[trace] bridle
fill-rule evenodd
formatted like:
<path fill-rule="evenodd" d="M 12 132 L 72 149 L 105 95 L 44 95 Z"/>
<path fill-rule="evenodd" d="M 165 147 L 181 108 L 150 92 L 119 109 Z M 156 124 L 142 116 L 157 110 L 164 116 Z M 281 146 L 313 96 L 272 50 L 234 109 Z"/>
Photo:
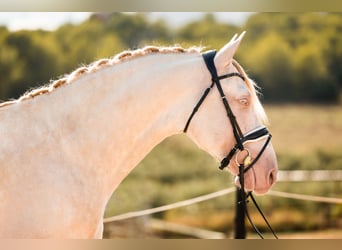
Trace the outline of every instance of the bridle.
<path fill-rule="evenodd" d="M 229 73 L 224 75 L 218 76 L 214 62 L 214 58 L 217 52 L 213 50 L 202 54 L 204 60 L 208 69 L 211 74 L 212 78 L 212 82 L 210 86 L 206 89 L 190 115 L 184 128 L 182 132 L 186 133 L 192 119 L 207 96 L 212 88 L 216 85 L 223 102 L 227 115 L 231 124 L 234 136 L 236 143 L 234 147 L 230 151 L 222 160 L 219 168 L 222 170 L 228 166 L 233 156 L 239 151 L 245 151 L 244 142 L 256 140 L 262 137 L 267 136 L 266 142 L 264 144 L 256 158 L 248 164 L 244 170 L 246 172 L 251 169 L 256 162 L 260 157 L 266 148 L 270 141 L 272 136 L 268 131 L 266 127 L 262 127 L 254 130 L 244 135 L 241 130 L 233 113 L 230 107 L 221 85 L 220 80 L 227 78 L 234 77 L 240 77 L 244 82 L 245 80 L 244 76 L 237 72 Z"/>
<path fill-rule="evenodd" d="M 246 193 L 244 187 L 244 174 L 253 167 L 253 166 L 259 159 L 265 150 L 271 139 L 271 135 L 266 127 L 261 127 L 247 133 L 243 134 L 235 117 L 230 107 L 221 85 L 220 80 L 232 77 L 239 77 L 244 81 L 246 80 L 244 76 L 237 72 L 230 73 L 219 76 L 217 75 L 217 71 L 214 62 L 214 58 L 216 54 L 215 49 L 202 54 L 204 60 L 212 78 L 211 84 L 204 92 L 195 106 L 186 123 L 183 132 L 186 133 L 194 116 L 205 99 L 208 95 L 210 91 L 215 85 L 218 90 L 225 108 L 227 116 L 231 124 L 236 144 L 222 160 L 219 167 L 222 170 L 229 165 L 230 162 L 234 155 L 236 156 L 236 161 L 239 166 L 239 178 L 242 201 L 239 205 L 243 206 L 247 217 L 250 223 L 259 236 L 263 239 L 263 236 L 252 221 L 249 215 L 246 204 L 250 196 L 252 200 L 276 239 L 277 237 L 264 215 L 257 204 L 251 192 Z M 267 138 L 258 155 L 252 160 L 249 151 L 244 145 L 245 143 L 257 140 L 267 136 Z M 238 152 L 247 151 L 247 155 L 241 164 L 237 159 Z"/>

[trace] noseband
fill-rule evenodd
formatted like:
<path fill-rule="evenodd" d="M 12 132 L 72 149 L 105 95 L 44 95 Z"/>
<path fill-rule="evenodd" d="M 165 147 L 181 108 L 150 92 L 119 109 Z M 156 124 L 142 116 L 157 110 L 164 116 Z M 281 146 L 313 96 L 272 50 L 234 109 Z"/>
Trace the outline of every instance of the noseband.
<path fill-rule="evenodd" d="M 244 186 L 244 174 L 253 167 L 253 166 L 259 159 L 269 143 L 272 137 L 266 127 L 258 128 L 245 134 L 243 134 L 235 117 L 230 107 L 221 85 L 220 80 L 232 77 L 239 77 L 244 81 L 246 80 L 244 76 L 236 72 L 225 74 L 218 77 L 217 72 L 214 62 L 214 58 L 217 52 L 213 50 L 202 54 L 204 60 L 212 78 L 211 85 L 205 90 L 189 117 L 183 130 L 186 134 L 191 121 L 210 91 L 215 85 L 218 90 L 225 108 L 227 116 L 231 124 L 236 144 L 222 160 L 219 167 L 222 170 L 229 165 L 230 162 L 234 155 L 236 155 L 236 162 L 239 167 L 239 174 L 238 174 L 241 187 L 241 192 L 242 202 L 238 205 L 242 205 L 246 215 L 253 228 L 262 239 L 263 237 L 250 218 L 246 205 L 249 196 L 252 200 L 276 239 L 277 237 L 273 230 L 257 204 L 251 192 L 245 193 Z M 268 136 L 264 144 L 258 154 L 253 160 L 251 157 L 249 151 L 244 145 L 247 142 L 251 142 L 262 138 Z M 243 162 L 239 163 L 237 157 L 238 153 L 246 150 L 247 155 Z"/>

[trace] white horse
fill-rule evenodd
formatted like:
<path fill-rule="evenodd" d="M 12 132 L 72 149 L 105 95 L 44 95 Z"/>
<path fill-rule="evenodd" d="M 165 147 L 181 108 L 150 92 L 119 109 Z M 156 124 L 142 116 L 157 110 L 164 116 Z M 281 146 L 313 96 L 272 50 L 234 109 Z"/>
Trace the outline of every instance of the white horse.
<path fill-rule="evenodd" d="M 86 67 L 81 67 L 70 74 L 43 87 L 27 93 L 17 100 L 0 103 L 0 238 L 101 238 L 103 230 L 103 216 L 107 202 L 118 185 L 130 172 L 157 144 L 170 135 L 181 133 L 188 118 L 203 91 L 212 80 L 198 48 L 185 49 L 178 47 L 163 48 L 159 47 L 147 47 L 133 51 L 126 51 L 110 59 L 101 59 Z M 245 77 L 245 81 L 237 77 L 221 80 L 224 92 L 244 134 L 264 124 L 266 117 L 264 111 L 257 97 L 254 84 L 233 57 L 243 35 L 234 38 L 216 54 L 215 63 L 219 75 L 237 71 Z M 200 147 L 220 161 L 235 143 L 234 137 L 217 89 L 213 88 L 194 118 L 186 134 Z M 260 194 L 267 192 L 275 181 L 277 163 L 273 148 L 270 143 L 252 170 L 245 173 L 245 188 Z M 247 143 L 252 157 L 258 153 L 263 143 L 263 139 Z M 234 160 L 229 164 L 229 170 L 236 175 L 238 171 Z"/>

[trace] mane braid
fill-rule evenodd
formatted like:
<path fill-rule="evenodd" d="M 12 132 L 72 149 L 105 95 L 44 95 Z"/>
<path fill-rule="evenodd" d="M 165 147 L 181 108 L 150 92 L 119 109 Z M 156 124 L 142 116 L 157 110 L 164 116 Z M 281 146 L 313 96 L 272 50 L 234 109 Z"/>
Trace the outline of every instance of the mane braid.
<path fill-rule="evenodd" d="M 7 101 L 0 104 L 0 108 L 34 98 L 34 97 L 45 94 L 50 93 L 61 87 L 74 82 L 82 76 L 88 74 L 93 73 L 103 68 L 115 65 L 119 63 L 154 53 L 161 53 L 165 54 L 176 53 L 200 53 L 202 49 L 201 47 L 193 47 L 186 49 L 179 46 L 169 47 L 147 46 L 141 49 L 131 50 L 127 50 L 120 53 L 111 58 L 106 58 L 100 59 L 86 66 L 82 66 L 78 68 L 69 74 L 57 80 L 52 81 L 47 85 L 31 90 L 22 95 L 19 99 L 15 100 Z"/>

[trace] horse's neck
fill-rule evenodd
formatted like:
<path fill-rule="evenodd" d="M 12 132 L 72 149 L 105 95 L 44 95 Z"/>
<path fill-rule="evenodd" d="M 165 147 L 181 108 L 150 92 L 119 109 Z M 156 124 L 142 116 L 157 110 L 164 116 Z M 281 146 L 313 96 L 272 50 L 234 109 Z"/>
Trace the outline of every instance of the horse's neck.
<path fill-rule="evenodd" d="M 189 54 L 160 54 L 142 57 L 101 70 L 91 75 L 85 76 L 78 81 L 58 91 L 52 97 L 63 118 L 58 126 L 63 132 L 62 140 L 69 144 L 67 148 L 68 154 L 76 159 L 82 167 L 95 168 L 102 178 L 108 178 L 112 191 L 144 157 L 149 151 L 166 137 L 181 132 L 190 113 L 200 93 L 204 87 L 199 84 L 203 78 L 203 63 L 199 55 Z M 88 172 L 94 174 L 94 168 Z"/>

